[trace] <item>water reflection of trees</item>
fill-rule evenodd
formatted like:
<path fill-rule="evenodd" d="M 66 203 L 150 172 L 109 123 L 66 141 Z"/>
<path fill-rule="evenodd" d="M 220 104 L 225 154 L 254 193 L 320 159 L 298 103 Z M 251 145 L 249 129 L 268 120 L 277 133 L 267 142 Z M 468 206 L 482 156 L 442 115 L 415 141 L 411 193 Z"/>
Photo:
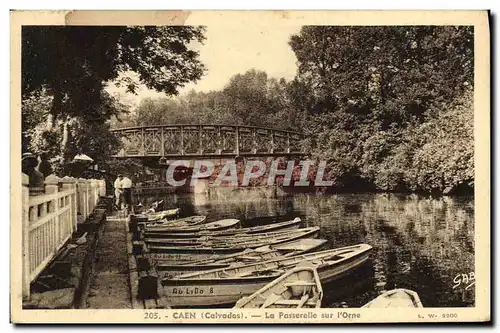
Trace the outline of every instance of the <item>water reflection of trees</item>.
<path fill-rule="evenodd" d="M 396 195 L 378 194 L 376 195 L 337 195 L 325 197 L 298 196 L 295 201 L 296 207 L 305 211 L 309 223 L 320 226 L 323 234 L 337 246 L 347 245 L 359 242 L 366 242 L 374 246 L 374 268 L 375 274 L 373 290 L 377 293 L 397 287 L 410 288 L 421 292 L 423 300 L 430 306 L 471 306 L 474 301 L 474 290 L 453 289 L 455 275 L 474 271 L 474 228 L 473 199 L 458 199 L 446 197 L 437 199 L 421 198 L 415 195 Z"/>
<path fill-rule="evenodd" d="M 453 280 L 457 274 L 467 274 L 474 270 L 474 203 L 472 199 L 447 197 L 436 199 L 423 198 L 413 195 L 363 194 L 342 194 L 327 196 L 300 194 L 278 197 L 269 189 L 262 188 L 242 189 L 221 188 L 213 190 L 202 199 L 193 194 L 177 195 L 164 199 L 169 207 L 180 207 L 183 215 L 196 214 L 207 215 L 209 219 L 234 218 L 245 220 L 247 224 L 260 223 L 255 217 L 270 216 L 300 216 L 306 226 L 320 226 L 322 238 L 328 239 L 333 248 L 365 242 L 374 246 L 370 274 L 361 272 L 357 278 L 364 281 L 345 289 L 353 291 L 339 296 L 335 286 L 327 286 L 326 306 L 360 306 L 383 291 L 395 288 L 410 288 L 419 293 L 425 306 L 472 306 L 474 302 L 474 286 L 465 292 L 465 285 L 453 290 Z"/>

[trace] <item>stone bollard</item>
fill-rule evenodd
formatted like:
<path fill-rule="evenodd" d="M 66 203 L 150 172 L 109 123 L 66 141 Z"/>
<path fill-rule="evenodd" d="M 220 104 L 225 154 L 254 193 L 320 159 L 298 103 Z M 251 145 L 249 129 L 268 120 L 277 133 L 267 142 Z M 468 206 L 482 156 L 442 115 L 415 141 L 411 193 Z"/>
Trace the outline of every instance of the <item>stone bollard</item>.
<path fill-rule="evenodd" d="M 69 205 L 70 207 L 70 213 L 72 224 L 73 232 L 77 231 L 78 222 L 77 217 L 78 210 L 77 205 L 77 189 L 76 180 L 72 177 L 66 176 L 59 180 L 62 184 L 62 191 L 69 191 L 69 195 L 70 201 Z"/>
<path fill-rule="evenodd" d="M 158 288 L 159 278 L 156 269 L 152 268 L 147 271 L 138 271 L 139 282 L 138 289 L 138 294 L 139 298 L 143 299 L 154 299 L 158 297 Z"/>
<path fill-rule="evenodd" d="M 132 244 L 132 254 L 135 256 L 140 255 L 145 253 L 145 246 L 144 242 L 138 241 L 133 241 Z"/>
<path fill-rule="evenodd" d="M 137 233 L 139 231 L 138 228 L 138 221 L 136 216 L 134 215 L 130 215 L 129 226 L 129 232 L 133 233 Z"/>

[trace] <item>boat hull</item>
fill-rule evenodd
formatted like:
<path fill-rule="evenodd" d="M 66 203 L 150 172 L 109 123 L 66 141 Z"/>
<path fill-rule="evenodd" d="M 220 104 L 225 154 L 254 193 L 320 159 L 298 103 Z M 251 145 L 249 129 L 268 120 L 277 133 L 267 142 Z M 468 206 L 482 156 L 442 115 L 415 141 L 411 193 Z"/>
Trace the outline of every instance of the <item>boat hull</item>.
<path fill-rule="evenodd" d="M 253 243 L 266 244 L 276 244 L 285 237 L 293 237 L 302 233 L 304 229 L 298 229 L 291 231 L 278 231 L 262 234 L 249 235 L 247 234 L 238 234 L 224 237 L 220 236 L 213 237 L 211 236 L 206 236 L 198 238 L 151 238 L 145 237 L 144 240 L 147 245 L 154 246 L 208 246 L 217 247 L 221 246 L 225 247 L 232 245 L 237 247 L 241 244 L 246 246 L 249 243 L 251 248 Z"/>
<path fill-rule="evenodd" d="M 347 275 L 357 268 L 363 265 L 369 258 L 371 254 L 371 250 L 370 252 L 366 252 L 358 256 L 351 258 L 347 260 L 341 265 L 337 266 L 325 267 L 318 267 L 318 273 L 322 284 L 326 284 L 343 277 Z"/>
<path fill-rule="evenodd" d="M 387 291 L 365 305 L 361 308 L 423 308 L 419 295 L 414 291 L 406 289 L 401 288 Z"/>
<path fill-rule="evenodd" d="M 209 306 L 234 304 L 242 297 L 249 296 L 285 272 L 282 269 L 281 273 L 271 274 L 265 276 L 261 276 L 240 278 L 236 277 L 222 278 L 191 278 L 167 279 L 163 280 L 162 284 L 170 305 L 174 307 L 192 306 Z M 309 261 L 313 264 L 319 264 L 317 270 L 322 284 L 329 283 L 346 275 L 366 262 L 371 254 L 371 247 L 370 249 L 334 265 L 322 264 L 318 261 L 313 260 Z M 270 266 L 271 270 L 276 270 L 279 266 L 273 261 Z M 296 262 L 285 269 L 290 269 L 298 265 L 300 262 Z"/>
<path fill-rule="evenodd" d="M 158 232 L 153 230 L 149 230 L 144 233 L 144 238 L 152 238 L 175 239 L 182 238 L 187 239 L 204 237 L 208 236 L 215 237 L 236 237 L 242 235 L 257 235 L 269 232 L 282 232 L 299 229 L 302 220 L 297 220 L 277 223 L 258 227 L 243 228 L 214 231 L 192 232 L 177 233 L 163 232 Z"/>
<path fill-rule="evenodd" d="M 171 247 L 161 246 L 148 246 L 149 254 L 150 258 L 154 260 L 171 261 L 181 261 L 183 262 L 207 259 L 217 255 L 223 255 L 232 254 L 243 251 L 248 248 L 255 248 L 266 245 L 270 245 L 286 243 L 295 240 L 306 238 L 316 238 L 319 234 L 319 227 L 313 227 L 307 232 L 301 233 L 289 238 L 284 238 L 278 241 L 270 241 L 266 243 L 256 243 L 252 244 L 246 243 L 243 245 L 235 244 L 230 247 L 198 247 L 180 246 L 176 247 L 172 246 Z"/>
<path fill-rule="evenodd" d="M 167 262 L 160 260 L 156 260 L 156 268 L 164 278 L 167 276 L 171 277 L 192 272 L 209 270 L 213 269 L 231 267 L 237 265 L 249 264 L 248 257 L 255 257 L 255 260 L 264 261 L 274 259 L 287 257 L 317 251 L 323 247 L 327 242 L 326 240 L 312 239 L 305 239 L 291 242 L 289 248 L 286 243 L 283 246 L 277 245 L 276 248 L 267 252 L 259 253 L 257 250 L 243 251 L 237 256 L 233 255 L 229 258 L 220 257 L 219 261 L 215 261 L 210 263 L 195 263 L 191 264 L 172 262 Z M 293 251 L 289 250 L 295 244 L 299 243 L 302 241 L 309 241 L 309 246 L 303 246 L 302 249 L 297 248 Z"/>
<path fill-rule="evenodd" d="M 237 302 L 234 308 L 320 308 L 323 295 L 323 291 L 319 276 L 315 267 L 307 267 L 301 266 L 294 269 L 290 270 L 254 293 L 251 296 L 242 298 Z"/>
<path fill-rule="evenodd" d="M 163 290 L 169 302 L 172 307 L 186 307 L 205 306 L 224 305 L 233 304 L 242 297 L 250 295 L 266 285 L 275 278 L 279 277 L 279 273 L 272 277 L 255 278 L 246 280 L 240 279 L 225 279 L 225 281 L 218 281 L 215 284 L 213 280 L 184 281 L 180 284 L 169 284 L 163 285 Z"/>
<path fill-rule="evenodd" d="M 234 219 L 226 219 L 224 220 L 216 221 L 193 226 L 181 227 L 172 227 L 154 226 L 146 227 L 145 232 L 148 233 L 154 232 L 165 233 L 188 233 L 202 231 L 204 230 L 209 231 L 218 231 L 236 228 L 239 228 L 241 225 L 241 221 Z"/>
<path fill-rule="evenodd" d="M 216 249 L 204 248 L 198 249 L 194 249 L 187 247 L 173 247 L 168 249 L 161 249 L 159 250 L 151 249 L 148 255 L 152 260 L 160 260 L 163 262 L 168 262 L 172 263 L 177 262 L 185 262 L 203 260 L 208 259 L 216 255 L 225 255 L 237 253 L 243 250 L 239 248 L 231 249 L 232 248 L 223 249 L 222 248 Z"/>
<path fill-rule="evenodd" d="M 197 226 L 206 223 L 206 216 L 191 216 L 172 220 L 162 220 L 151 222 L 138 222 L 139 225 L 144 228 L 158 228 L 162 227 L 175 228 L 182 228 L 186 227 Z M 155 234 L 157 233 L 152 233 Z"/>

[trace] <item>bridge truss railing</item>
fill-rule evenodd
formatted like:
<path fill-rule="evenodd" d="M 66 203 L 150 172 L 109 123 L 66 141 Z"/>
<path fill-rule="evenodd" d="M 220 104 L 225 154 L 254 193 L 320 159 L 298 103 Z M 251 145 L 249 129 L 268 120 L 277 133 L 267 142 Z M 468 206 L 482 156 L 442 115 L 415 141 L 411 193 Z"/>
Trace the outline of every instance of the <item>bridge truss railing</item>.
<path fill-rule="evenodd" d="M 134 127 L 112 130 L 121 138 L 122 148 L 115 157 L 132 157 L 155 156 L 175 157 L 190 156 L 251 156 L 301 154 L 300 141 L 302 137 L 301 133 L 257 127 L 247 126 L 205 125 L 160 125 L 156 126 Z"/>

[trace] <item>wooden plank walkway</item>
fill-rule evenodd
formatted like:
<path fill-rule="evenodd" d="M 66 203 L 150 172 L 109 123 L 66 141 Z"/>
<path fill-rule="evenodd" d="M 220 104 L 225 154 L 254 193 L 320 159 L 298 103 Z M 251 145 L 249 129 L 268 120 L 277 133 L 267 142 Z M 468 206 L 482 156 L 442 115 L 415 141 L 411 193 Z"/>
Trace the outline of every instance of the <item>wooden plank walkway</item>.
<path fill-rule="evenodd" d="M 103 231 L 97 246 L 94 273 L 91 280 L 90 290 L 87 301 L 87 308 L 98 309 L 128 309 L 132 308 L 129 284 L 129 273 L 127 249 L 127 245 L 126 218 L 121 218 L 118 216 L 110 216 L 105 223 Z"/>

